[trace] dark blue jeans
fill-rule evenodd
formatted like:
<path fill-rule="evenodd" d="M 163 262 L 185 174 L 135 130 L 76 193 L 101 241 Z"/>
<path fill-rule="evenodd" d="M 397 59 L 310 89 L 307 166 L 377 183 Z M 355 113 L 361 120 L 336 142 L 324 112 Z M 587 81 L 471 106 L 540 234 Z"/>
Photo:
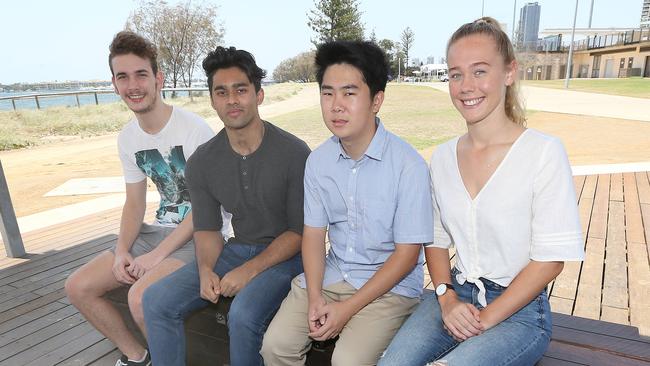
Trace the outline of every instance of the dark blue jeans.
<path fill-rule="evenodd" d="M 143 298 L 143 308 L 148 341 L 153 363 L 157 365 L 185 365 L 186 350 L 183 320 L 192 312 L 206 306 L 210 303 L 200 297 L 200 281 L 196 262 L 192 262 L 149 287 L 145 292 Z M 290 289 L 291 280 L 303 271 L 301 256 L 297 256 L 274 266 L 261 273 L 252 280 L 235 296 L 228 314 L 228 323 L 230 342 L 230 361 L 233 366 L 263 365 L 263 361 L 259 353 L 265 331 Z M 229 243 L 224 248 L 214 268 L 214 272 L 222 277 L 228 272 L 262 252 L 267 247 L 260 245 L 252 245 Z"/>
<path fill-rule="evenodd" d="M 435 294 L 430 294 L 421 302 L 416 310 L 404 324 L 390 344 L 378 366 L 409 365 L 420 366 L 432 361 L 445 360 L 449 366 L 460 365 L 490 366 L 505 365 L 533 365 L 542 357 L 548 346 L 551 336 L 551 312 L 546 292 L 544 291 L 516 313 L 480 335 L 472 337 L 461 343 L 455 341 L 444 329 L 440 307 Z M 460 300 L 472 304 L 481 310 L 482 306 L 478 302 L 478 289 L 474 284 L 467 282 L 460 287 L 452 274 L 454 287 Z M 483 280 L 488 305 L 504 292 L 506 288 L 487 280 Z"/>

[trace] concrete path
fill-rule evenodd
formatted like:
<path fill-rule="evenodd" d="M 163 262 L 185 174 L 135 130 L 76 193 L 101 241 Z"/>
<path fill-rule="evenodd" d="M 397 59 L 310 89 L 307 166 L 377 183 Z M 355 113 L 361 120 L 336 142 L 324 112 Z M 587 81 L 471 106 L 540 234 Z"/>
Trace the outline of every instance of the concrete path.
<path fill-rule="evenodd" d="M 522 94 L 524 98 L 526 109 L 560 113 L 607 117 L 645 121 L 650 122 L 650 99 L 610 95 L 569 90 L 545 88 L 529 86 L 522 86 Z M 448 83 L 420 83 L 424 85 L 448 93 Z"/>

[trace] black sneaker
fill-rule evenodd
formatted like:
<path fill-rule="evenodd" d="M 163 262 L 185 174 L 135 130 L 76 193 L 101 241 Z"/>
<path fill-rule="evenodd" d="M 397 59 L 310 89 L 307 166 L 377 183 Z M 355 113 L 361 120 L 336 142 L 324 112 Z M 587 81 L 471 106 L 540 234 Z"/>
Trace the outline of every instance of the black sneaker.
<path fill-rule="evenodd" d="M 152 365 L 151 360 L 150 354 L 149 354 L 148 350 L 145 349 L 145 356 L 143 360 L 141 361 L 135 361 L 128 359 L 127 355 L 122 355 L 120 359 L 116 362 L 115 366 L 150 366 Z"/>

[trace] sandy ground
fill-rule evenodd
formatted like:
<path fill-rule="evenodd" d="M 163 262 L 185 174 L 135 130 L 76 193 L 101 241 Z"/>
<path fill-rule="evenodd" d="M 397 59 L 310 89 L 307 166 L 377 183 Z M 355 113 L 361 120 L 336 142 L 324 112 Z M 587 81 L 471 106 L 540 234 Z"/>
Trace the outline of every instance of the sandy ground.
<path fill-rule="evenodd" d="M 16 214 L 20 217 L 50 209 L 99 197 L 98 195 L 43 197 L 43 195 L 72 178 L 84 178 L 118 176 L 122 175 L 116 145 L 116 133 L 107 136 L 63 141 L 28 149 L 0 152 L 0 159 L 2 163 Z M 621 163 L 650 161 L 650 122 L 600 117 L 542 112 L 535 112 L 530 115 L 528 126 L 560 137 L 566 146 L 572 165 Z M 311 107 L 318 104 L 318 94 L 313 86 L 308 86 L 293 97 L 286 100 L 261 107 L 260 112 L 261 116 L 266 119 L 296 110 Z M 207 120 L 215 130 L 221 129 L 222 123 L 216 116 L 213 118 Z M 421 151 L 427 160 L 434 148 Z"/>

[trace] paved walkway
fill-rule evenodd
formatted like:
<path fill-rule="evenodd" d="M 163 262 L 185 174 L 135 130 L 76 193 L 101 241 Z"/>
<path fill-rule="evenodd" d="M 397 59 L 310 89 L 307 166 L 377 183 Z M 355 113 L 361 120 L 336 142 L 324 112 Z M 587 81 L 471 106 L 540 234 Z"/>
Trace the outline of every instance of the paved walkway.
<path fill-rule="evenodd" d="M 650 99 L 592 93 L 569 90 L 545 88 L 522 85 L 522 94 L 525 100 L 526 109 L 550 112 L 596 116 L 644 121 L 650 122 Z M 424 83 L 420 84 L 448 93 L 448 83 Z"/>

